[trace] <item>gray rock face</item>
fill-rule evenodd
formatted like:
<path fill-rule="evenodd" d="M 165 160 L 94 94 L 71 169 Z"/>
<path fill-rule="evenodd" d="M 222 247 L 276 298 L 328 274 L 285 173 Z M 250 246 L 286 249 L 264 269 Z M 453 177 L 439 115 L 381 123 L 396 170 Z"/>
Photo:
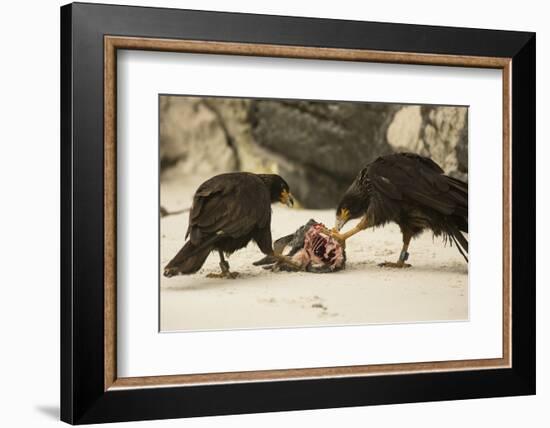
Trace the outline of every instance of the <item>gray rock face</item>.
<path fill-rule="evenodd" d="M 185 97 L 161 97 L 161 122 L 160 126 L 162 179 L 179 174 L 214 174 L 235 170 L 278 173 L 286 179 L 298 202 L 305 208 L 330 208 L 335 206 L 360 169 L 382 155 L 397 151 L 410 151 L 431 157 L 449 174 L 466 180 L 468 169 L 468 127 L 467 107 L 407 106 L 395 104 L 331 102 Z"/>
<path fill-rule="evenodd" d="M 359 170 L 382 154 L 391 153 L 391 148 L 385 139 L 386 131 L 398 106 L 383 104 L 368 104 L 358 103 L 295 101 L 265 101 L 261 100 L 252 102 L 250 115 L 254 139 L 258 145 L 285 158 L 287 162 L 281 165 L 280 171 L 289 183 L 298 200 L 305 206 L 311 208 L 328 208 L 336 205 L 342 193 L 351 183 Z"/>
<path fill-rule="evenodd" d="M 464 107 L 435 107 L 425 106 L 421 108 L 423 119 L 423 128 L 421 137 L 425 145 L 428 149 L 429 155 L 435 161 L 440 164 L 447 173 L 460 179 L 467 180 L 468 166 L 468 110 Z"/>
<path fill-rule="evenodd" d="M 467 180 L 468 168 L 468 112 L 467 107 L 407 106 L 399 110 L 394 117 L 387 133 L 387 141 L 395 151 L 406 151 L 418 153 L 431 158 L 441 166 L 447 174 L 463 180 Z"/>
<path fill-rule="evenodd" d="M 178 173 L 183 174 L 213 174 L 228 171 L 235 169 L 237 162 L 235 154 L 228 143 L 219 119 L 216 115 L 200 98 L 171 96 L 163 96 L 160 100 L 160 161 L 162 174 Z"/>
<path fill-rule="evenodd" d="M 382 152 L 390 150 L 385 140 L 385 129 L 389 123 L 389 119 L 396 108 L 388 105 L 375 105 L 339 103 L 266 101 L 257 101 L 252 104 L 251 117 L 253 125 L 253 134 L 257 143 L 276 153 L 280 153 L 292 161 L 316 168 L 338 177 L 350 178 L 367 163 L 373 160 Z"/>

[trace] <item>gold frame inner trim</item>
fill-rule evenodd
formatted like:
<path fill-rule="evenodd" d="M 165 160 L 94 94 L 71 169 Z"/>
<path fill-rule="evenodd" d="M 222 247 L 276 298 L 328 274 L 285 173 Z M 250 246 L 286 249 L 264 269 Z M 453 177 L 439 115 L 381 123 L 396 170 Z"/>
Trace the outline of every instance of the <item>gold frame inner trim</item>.
<path fill-rule="evenodd" d="M 389 375 L 410 373 L 505 368 L 511 367 L 511 209 L 511 188 L 512 182 L 511 147 L 511 59 L 507 58 L 413 53 L 259 44 L 110 36 L 104 36 L 104 330 L 104 391 L 115 389 L 174 386 L 191 386 L 201 384 L 210 384 L 322 378 L 354 377 L 374 375 Z M 502 358 L 391 364 L 272 370 L 121 378 L 117 377 L 116 358 L 116 179 L 116 77 L 117 49 L 254 56 L 390 63 L 468 67 L 501 69 L 503 81 L 503 284 L 503 322 L 502 327 L 503 341 Z"/>

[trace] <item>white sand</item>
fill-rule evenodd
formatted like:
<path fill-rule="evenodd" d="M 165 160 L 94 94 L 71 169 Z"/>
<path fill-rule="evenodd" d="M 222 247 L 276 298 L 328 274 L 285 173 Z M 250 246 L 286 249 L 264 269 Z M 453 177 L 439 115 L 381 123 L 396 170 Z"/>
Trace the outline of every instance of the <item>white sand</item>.
<path fill-rule="evenodd" d="M 161 331 L 212 329 L 261 328 L 354 324 L 463 320 L 468 319 L 468 269 L 466 263 L 455 247 L 445 246 L 440 239 L 432 239 L 431 233 L 426 233 L 411 243 L 409 262 L 414 266 L 407 269 L 379 268 L 378 263 L 397 260 L 401 246 L 401 235 L 397 226 L 389 225 L 384 228 L 364 231 L 347 241 L 347 269 L 336 273 L 327 274 L 271 272 L 251 264 L 264 256 L 254 243 L 232 255 L 228 260 L 232 270 L 241 273 L 237 279 L 208 279 L 206 274 L 219 271 L 218 253 L 212 253 L 201 270 L 197 274 L 168 278 L 162 277 L 162 269 L 183 245 L 188 217 L 188 213 L 161 218 L 161 317 Z M 332 227 L 334 220 L 334 210 L 309 210 L 291 209 L 278 205 L 273 205 L 272 234 L 274 239 L 293 232 L 312 217 Z M 190 193 L 164 185 L 161 192 L 163 206 L 171 210 L 190 205 Z"/>

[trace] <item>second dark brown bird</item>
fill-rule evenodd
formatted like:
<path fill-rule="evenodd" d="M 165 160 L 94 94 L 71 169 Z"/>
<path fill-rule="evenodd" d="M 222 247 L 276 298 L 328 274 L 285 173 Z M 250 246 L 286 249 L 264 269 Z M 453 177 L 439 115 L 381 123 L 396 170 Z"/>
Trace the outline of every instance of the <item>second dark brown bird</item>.
<path fill-rule="evenodd" d="M 394 262 L 384 262 L 381 266 L 401 268 L 411 266 L 405 263 L 409 256 L 408 249 L 411 239 L 427 229 L 432 231 L 435 236 L 442 236 L 455 245 L 467 262 L 468 241 L 464 233 L 468 233 L 468 185 L 464 182 L 446 175 L 440 167 L 429 158 L 410 153 L 398 153 L 380 157 L 360 171 L 338 204 L 336 224 L 331 234 L 342 241 L 367 228 L 381 226 L 390 222 L 398 223 L 403 237 L 403 245 L 398 260 Z M 346 222 L 356 218 L 361 218 L 359 224 L 344 234 L 339 232 Z"/>

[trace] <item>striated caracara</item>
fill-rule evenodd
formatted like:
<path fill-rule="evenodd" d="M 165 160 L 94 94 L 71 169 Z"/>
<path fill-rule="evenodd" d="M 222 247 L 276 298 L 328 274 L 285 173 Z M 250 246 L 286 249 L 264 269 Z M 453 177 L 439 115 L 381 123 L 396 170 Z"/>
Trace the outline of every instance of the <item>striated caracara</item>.
<path fill-rule="evenodd" d="M 405 262 L 409 257 L 408 249 L 411 239 L 426 229 L 431 230 L 435 236 L 442 236 L 455 245 L 467 262 L 468 241 L 463 233 L 468 233 L 468 185 L 463 181 L 447 176 L 441 168 L 429 158 L 410 153 L 397 153 L 380 157 L 360 171 L 353 182 L 343 196 L 338 206 L 336 222 L 332 235 L 343 242 L 351 236 L 366 228 L 382 226 L 390 222 L 398 223 L 403 237 L 403 246 L 397 262 L 384 262 L 381 266 L 402 268 L 411 266 Z M 348 220 L 362 217 L 359 224 L 347 232 L 341 234 L 340 230 Z"/>
<path fill-rule="evenodd" d="M 193 202 L 189 215 L 189 224 L 186 235 L 187 241 L 183 247 L 164 268 L 164 275 L 170 277 L 175 275 L 195 273 L 200 269 L 211 251 L 219 252 L 221 273 L 207 275 L 211 277 L 224 278 L 235 278 L 238 273 L 229 271 L 229 265 L 224 257 L 246 246 L 251 240 L 255 241 L 259 248 L 264 254 L 280 258 L 282 257 L 273 254 L 271 230 L 271 204 L 278 201 L 292 207 L 293 201 L 287 182 L 276 174 L 256 174 L 244 172 L 219 174 L 201 184 L 194 195 Z"/>

